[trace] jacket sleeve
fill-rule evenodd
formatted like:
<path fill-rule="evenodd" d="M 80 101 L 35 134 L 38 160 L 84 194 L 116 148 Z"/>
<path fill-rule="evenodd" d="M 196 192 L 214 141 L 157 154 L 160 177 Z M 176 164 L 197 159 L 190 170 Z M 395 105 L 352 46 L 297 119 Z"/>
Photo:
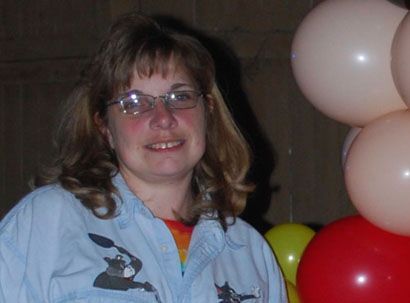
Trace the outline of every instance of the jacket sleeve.
<path fill-rule="evenodd" d="M 269 298 L 268 302 L 273 303 L 288 303 L 287 291 L 282 273 L 274 255 L 271 249 L 265 241 L 262 248 L 265 261 L 266 265 L 268 269 L 269 291 Z"/>
<path fill-rule="evenodd" d="M 27 259 L 23 248 L 20 244 L 29 242 L 29 227 L 31 223 L 28 215 L 24 221 L 13 211 L 0 223 L 0 303 L 19 302 L 19 303 L 40 302 L 36 297 L 31 287 L 29 279 L 25 276 Z"/>

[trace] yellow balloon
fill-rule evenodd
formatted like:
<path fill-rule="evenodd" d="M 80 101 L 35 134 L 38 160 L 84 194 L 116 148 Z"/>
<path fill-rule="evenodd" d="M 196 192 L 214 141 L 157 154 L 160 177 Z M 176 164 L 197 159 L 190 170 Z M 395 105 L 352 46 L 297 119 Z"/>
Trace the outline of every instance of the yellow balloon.
<path fill-rule="evenodd" d="M 278 225 L 269 230 L 265 235 L 265 237 L 273 250 L 278 260 L 278 262 L 286 279 L 296 285 L 296 278 L 297 268 L 301 257 L 307 245 L 316 233 L 313 230 L 305 225 L 293 223 L 287 223 Z"/>
<path fill-rule="evenodd" d="M 300 303 L 300 299 L 298 294 L 297 289 L 295 285 L 289 281 L 286 280 L 286 285 L 288 297 L 288 302 L 291 303 Z"/>

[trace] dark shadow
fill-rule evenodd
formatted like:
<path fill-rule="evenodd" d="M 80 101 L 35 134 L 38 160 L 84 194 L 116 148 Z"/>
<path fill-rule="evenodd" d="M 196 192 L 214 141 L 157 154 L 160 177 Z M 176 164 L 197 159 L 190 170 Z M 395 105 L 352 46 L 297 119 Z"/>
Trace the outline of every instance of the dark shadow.
<path fill-rule="evenodd" d="M 249 173 L 249 180 L 257 185 L 256 189 L 249 197 L 246 209 L 241 217 L 248 222 L 263 234 L 272 227 L 270 223 L 264 220 L 263 216 L 267 211 L 270 205 L 272 192 L 279 190 L 278 186 L 272 187 L 270 184 L 270 177 L 273 170 L 275 161 L 274 156 L 274 151 L 271 146 L 270 143 L 264 135 L 258 122 L 251 108 L 247 97 L 242 87 L 241 70 L 241 63 L 234 53 L 222 40 L 208 36 L 185 25 L 178 20 L 168 16 L 157 15 L 153 18 L 164 26 L 192 35 L 202 42 L 207 49 L 211 52 L 215 61 L 216 69 L 217 82 L 232 113 L 235 120 L 251 147 L 254 155 L 253 164 Z"/>
<path fill-rule="evenodd" d="M 310 228 L 316 232 L 316 233 L 320 231 L 325 225 L 318 223 L 304 223 L 304 225 L 308 226 Z"/>
<path fill-rule="evenodd" d="M 410 0 L 387 0 L 390 1 L 392 3 L 397 5 L 405 9 L 410 9 Z"/>

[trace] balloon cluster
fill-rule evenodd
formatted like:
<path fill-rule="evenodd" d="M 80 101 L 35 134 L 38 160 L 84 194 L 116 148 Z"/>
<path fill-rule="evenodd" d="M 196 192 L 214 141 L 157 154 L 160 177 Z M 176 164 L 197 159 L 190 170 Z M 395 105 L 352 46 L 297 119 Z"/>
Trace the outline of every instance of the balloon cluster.
<path fill-rule="evenodd" d="M 312 105 L 327 116 L 351 127 L 343 145 L 342 162 L 347 192 L 359 215 L 341 219 L 321 229 L 306 246 L 297 269 L 296 287 L 301 303 L 340 302 L 410 302 L 408 291 L 410 267 L 410 43 L 410 16 L 408 1 L 390 0 L 326 0 L 318 5 L 307 15 L 299 26 L 293 39 L 291 63 L 294 75 L 299 88 Z"/>

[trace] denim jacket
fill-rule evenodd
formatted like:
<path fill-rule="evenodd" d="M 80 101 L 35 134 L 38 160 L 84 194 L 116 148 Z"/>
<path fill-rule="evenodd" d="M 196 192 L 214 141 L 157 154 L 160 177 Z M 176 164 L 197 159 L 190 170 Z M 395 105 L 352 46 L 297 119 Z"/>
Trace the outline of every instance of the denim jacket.
<path fill-rule="evenodd" d="M 162 220 L 155 217 L 129 189 L 119 173 L 113 180 L 120 194 L 118 215 L 112 219 L 105 220 L 97 218 L 70 193 L 56 184 L 39 188 L 28 195 L 14 207 L 0 223 L 0 303 L 144 303 L 184 303 L 241 302 L 254 303 L 258 302 L 287 303 L 285 287 L 281 273 L 269 247 L 262 236 L 240 218 L 224 232 L 218 221 L 203 217 L 195 226 L 191 240 L 185 272 L 182 276 L 177 247 L 170 232 Z"/>

